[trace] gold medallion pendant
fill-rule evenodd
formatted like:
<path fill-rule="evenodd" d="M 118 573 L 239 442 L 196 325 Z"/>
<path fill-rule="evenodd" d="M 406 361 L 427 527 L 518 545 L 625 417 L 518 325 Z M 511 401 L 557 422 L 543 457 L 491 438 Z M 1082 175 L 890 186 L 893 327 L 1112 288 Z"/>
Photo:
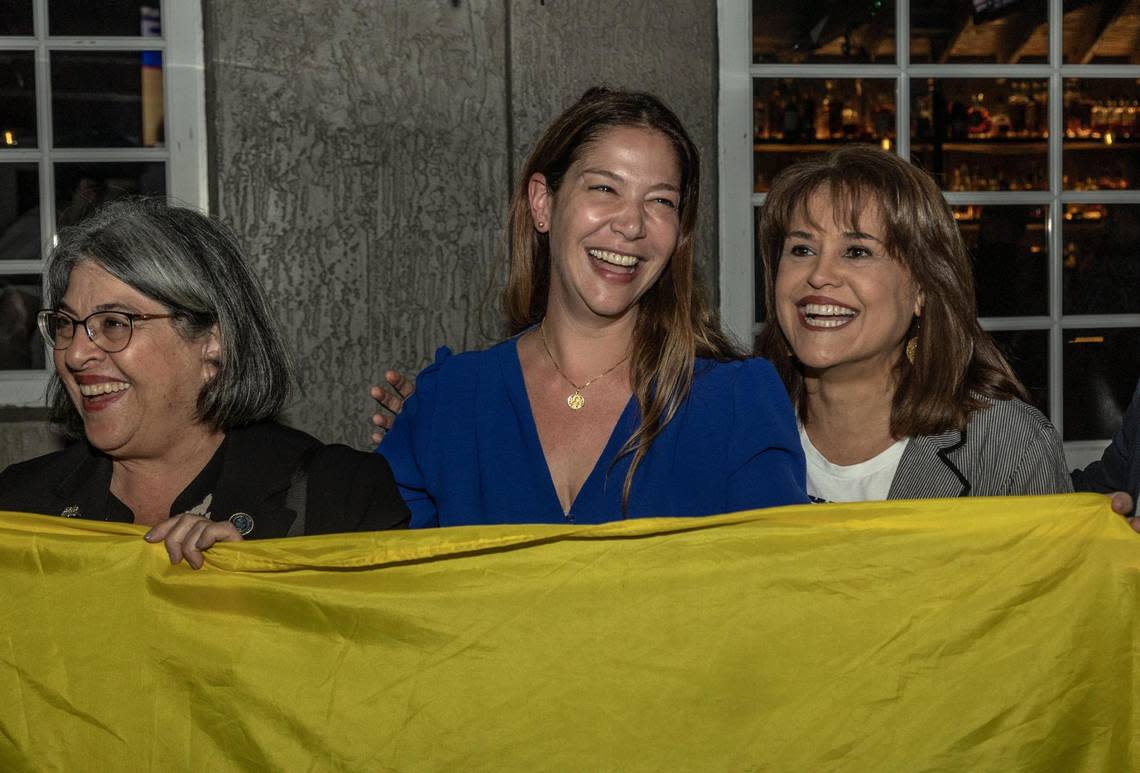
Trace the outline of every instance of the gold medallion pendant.
<path fill-rule="evenodd" d="M 567 377 L 562 371 L 549 348 L 545 335 L 544 322 L 539 324 L 539 330 L 544 349 L 550 361 L 558 375 L 575 389 L 574 393 L 567 397 L 566 402 L 571 411 L 580 411 L 584 406 L 585 400 L 581 392 L 594 382 L 610 373 L 629 358 L 628 354 L 602 373 L 587 381 L 582 385 L 578 385 Z"/>

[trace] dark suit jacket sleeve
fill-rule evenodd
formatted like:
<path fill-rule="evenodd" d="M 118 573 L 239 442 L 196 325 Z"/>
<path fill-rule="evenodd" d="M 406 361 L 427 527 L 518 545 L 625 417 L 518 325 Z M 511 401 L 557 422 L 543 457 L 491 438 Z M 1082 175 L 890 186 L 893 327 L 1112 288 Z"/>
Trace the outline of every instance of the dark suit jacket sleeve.
<path fill-rule="evenodd" d="M 342 445 L 330 445 L 322 448 L 315 454 L 309 466 L 306 502 L 306 534 L 375 531 L 407 527 L 410 514 L 400 495 L 388 463 L 382 456 L 352 449 Z"/>
<path fill-rule="evenodd" d="M 1072 474 L 1075 490 L 1101 492 L 1128 491 L 1136 501 L 1140 483 L 1134 471 L 1137 453 L 1136 443 L 1140 437 L 1140 385 L 1139 383 L 1130 405 L 1117 432 L 1100 460 L 1091 464 L 1083 470 L 1075 470 Z"/>

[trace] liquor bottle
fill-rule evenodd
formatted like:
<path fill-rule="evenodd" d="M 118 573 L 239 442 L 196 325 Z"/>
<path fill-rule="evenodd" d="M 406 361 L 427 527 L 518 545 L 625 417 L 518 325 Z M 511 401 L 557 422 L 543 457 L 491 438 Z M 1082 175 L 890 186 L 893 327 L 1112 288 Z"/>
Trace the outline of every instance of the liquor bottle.
<path fill-rule="evenodd" d="M 1108 127 L 1108 131 L 1112 133 L 1114 137 L 1122 136 L 1124 130 L 1126 106 L 1126 101 L 1122 99 L 1110 101 L 1111 113 L 1109 117 Z"/>
<path fill-rule="evenodd" d="M 799 103 L 799 91 L 793 80 L 785 90 L 786 95 L 783 116 L 783 138 L 785 142 L 800 142 L 802 132 L 801 109 Z"/>
<path fill-rule="evenodd" d="M 825 82 L 825 93 L 815 114 L 814 131 L 815 139 L 823 141 L 831 139 L 831 135 L 829 127 L 833 83 L 829 80 Z"/>
<path fill-rule="evenodd" d="M 781 92 L 778 86 L 774 86 L 769 95 L 767 109 L 767 138 L 774 140 L 783 138 L 784 120 L 784 106 Z"/>
<path fill-rule="evenodd" d="M 875 138 L 873 119 L 873 109 L 870 96 L 864 88 L 863 79 L 856 79 L 855 83 L 858 108 L 857 113 L 857 128 L 856 135 L 859 139 L 868 140 Z"/>
<path fill-rule="evenodd" d="M 811 141 L 815 136 L 816 112 L 816 103 L 814 91 L 803 95 L 799 101 L 800 107 L 800 141 Z"/>
<path fill-rule="evenodd" d="M 844 134 L 844 120 L 843 116 L 846 109 L 843 98 L 838 94 L 832 94 L 828 112 L 828 132 L 831 139 L 841 139 Z"/>
<path fill-rule="evenodd" d="M 880 92 L 877 97 L 873 117 L 873 138 L 878 139 L 895 136 L 895 116 L 894 107 L 888 94 L 884 92 Z"/>
<path fill-rule="evenodd" d="M 915 133 L 917 138 L 921 140 L 930 139 L 933 135 L 933 79 L 928 79 L 926 91 L 916 98 L 916 112 Z"/>
<path fill-rule="evenodd" d="M 1076 89 L 1076 82 L 1073 78 L 1064 83 L 1063 100 L 1064 132 L 1066 137 L 1073 138 L 1078 136 L 1081 128 L 1081 122 L 1078 107 L 1079 94 Z"/>
<path fill-rule="evenodd" d="M 950 108 L 948 122 L 948 132 L 950 140 L 961 140 L 966 138 L 968 121 L 967 116 L 967 107 L 957 100 L 952 103 Z"/>
<path fill-rule="evenodd" d="M 855 92 L 850 103 L 845 106 L 842 113 L 842 136 L 849 141 L 858 138 L 860 131 L 862 88 L 862 83 L 860 79 L 856 79 L 854 83 L 855 87 Z"/>
<path fill-rule="evenodd" d="M 1035 126 L 1033 130 L 1034 135 L 1040 137 L 1047 137 L 1049 133 L 1048 107 L 1048 86 L 1046 81 L 1034 81 L 1033 103 L 1036 107 L 1035 111 L 1036 119 Z"/>
<path fill-rule="evenodd" d="M 1106 100 L 1101 99 L 1096 101 L 1089 100 L 1090 119 L 1088 125 L 1092 136 L 1097 137 L 1103 137 L 1109 130 L 1109 117 L 1111 114 L 1111 108 Z"/>
<path fill-rule="evenodd" d="M 1013 91 L 1008 98 L 1009 134 L 1018 137 L 1026 136 L 1026 122 L 1028 105 L 1030 100 L 1026 93 L 1027 87 L 1024 82 L 1018 82 L 1013 84 Z"/>

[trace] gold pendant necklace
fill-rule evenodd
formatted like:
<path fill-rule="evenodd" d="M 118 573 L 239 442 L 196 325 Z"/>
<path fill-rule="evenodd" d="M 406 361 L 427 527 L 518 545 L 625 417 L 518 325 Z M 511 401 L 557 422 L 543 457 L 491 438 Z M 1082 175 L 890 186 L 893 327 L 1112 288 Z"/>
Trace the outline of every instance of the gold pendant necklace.
<path fill-rule="evenodd" d="M 628 354 L 619 361 L 602 373 L 586 381 L 583 385 L 579 386 L 572 381 L 563 373 L 549 348 L 544 330 L 544 320 L 540 325 L 540 334 L 545 351 L 557 373 L 576 390 L 567 397 L 566 401 L 569 408 L 574 411 L 579 411 L 585 406 L 585 399 L 581 392 L 596 381 L 607 375 L 630 358 Z"/>

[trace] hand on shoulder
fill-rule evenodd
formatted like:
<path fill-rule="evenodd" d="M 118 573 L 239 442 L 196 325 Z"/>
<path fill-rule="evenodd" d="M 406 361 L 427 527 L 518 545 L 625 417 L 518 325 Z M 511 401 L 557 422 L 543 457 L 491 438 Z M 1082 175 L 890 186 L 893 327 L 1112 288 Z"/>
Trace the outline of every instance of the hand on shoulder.
<path fill-rule="evenodd" d="M 379 445 L 382 441 L 385 433 L 392 428 L 396 418 L 402 410 L 405 402 L 415 393 L 415 387 L 414 382 L 408 379 L 400 372 L 393 370 L 387 370 L 384 375 L 387 386 L 381 385 L 372 385 L 368 393 L 383 410 L 374 413 L 371 420 L 376 429 L 371 436 L 373 444 Z"/>

